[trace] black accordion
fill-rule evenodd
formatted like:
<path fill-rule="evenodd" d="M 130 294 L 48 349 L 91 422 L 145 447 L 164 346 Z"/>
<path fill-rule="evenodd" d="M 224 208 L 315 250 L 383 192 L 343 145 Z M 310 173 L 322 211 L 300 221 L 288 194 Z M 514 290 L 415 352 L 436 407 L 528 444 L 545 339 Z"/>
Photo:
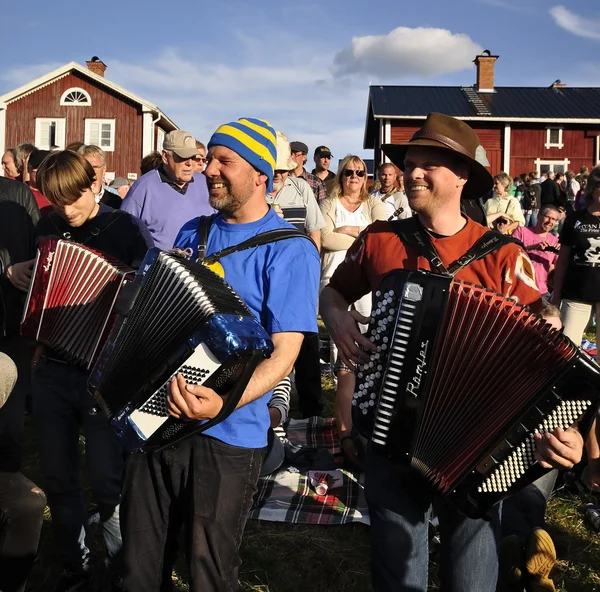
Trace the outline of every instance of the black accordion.
<path fill-rule="evenodd" d="M 600 389 L 600 367 L 577 348 L 568 338 L 516 301 L 478 286 L 428 272 L 397 270 L 385 276 L 373 298 L 372 316 L 367 335 L 376 348 L 370 355 L 370 362 L 358 368 L 352 413 L 355 426 L 370 442 L 374 450 L 420 474 L 431 486 L 468 516 L 481 517 L 496 502 L 527 485 L 545 472 L 535 460 L 535 434 L 578 425 L 584 436 L 597 409 Z"/>
<path fill-rule="evenodd" d="M 228 284 L 204 265 L 192 262 L 176 254 L 150 249 L 133 282 L 124 289 L 117 304 L 117 320 L 89 380 L 88 387 L 107 416 L 126 451 L 156 450 L 175 443 L 192 434 L 204 431 L 226 418 L 236 407 L 257 365 L 271 354 L 273 345 L 269 336 L 244 303 Z M 185 421 L 169 416 L 166 404 L 167 381 L 180 372 L 188 383 L 205 385 L 226 398 L 221 413 L 209 421 Z"/>

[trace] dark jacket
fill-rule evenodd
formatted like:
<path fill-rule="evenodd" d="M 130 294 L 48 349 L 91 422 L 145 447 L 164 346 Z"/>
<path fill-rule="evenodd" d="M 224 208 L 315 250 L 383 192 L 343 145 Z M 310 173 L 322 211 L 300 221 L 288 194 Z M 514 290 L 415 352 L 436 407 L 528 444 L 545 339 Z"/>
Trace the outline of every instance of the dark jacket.
<path fill-rule="evenodd" d="M 541 184 L 541 206 L 552 205 L 559 206 L 561 203 L 561 194 L 560 189 L 557 182 L 553 179 L 548 179 Z"/>
<path fill-rule="evenodd" d="M 20 182 L 0 177 L 0 321 L 1 327 L 0 338 L 18 333 L 26 294 L 15 288 L 6 277 L 6 271 L 12 264 L 30 260 L 35 257 L 35 227 L 40 217 L 40 212 L 32 192 L 26 185 Z"/>
<path fill-rule="evenodd" d="M 120 209 L 122 202 L 122 198 L 117 194 L 113 193 L 106 188 L 104 188 L 104 192 L 100 202 L 114 209 Z"/>

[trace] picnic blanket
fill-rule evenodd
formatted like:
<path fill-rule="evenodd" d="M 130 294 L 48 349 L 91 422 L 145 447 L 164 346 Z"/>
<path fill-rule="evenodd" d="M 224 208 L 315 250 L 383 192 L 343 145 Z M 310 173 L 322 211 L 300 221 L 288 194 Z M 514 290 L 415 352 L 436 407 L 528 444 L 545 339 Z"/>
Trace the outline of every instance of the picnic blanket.
<path fill-rule="evenodd" d="M 258 490 L 250 515 L 252 519 L 299 524 L 324 525 L 338 525 L 354 522 L 369 524 L 368 512 L 364 494 L 362 475 L 358 478 L 346 470 L 341 470 L 342 456 L 336 428 L 333 419 L 314 417 L 304 420 L 290 420 L 287 432 L 288 438 L 292 444 L 325 449 L 332 454 L 341 474 L 341 486 L 329 490 L 325 496 L 317 495 L 307 472 L 301 472 L 294 467 L 284 465 L 281 470 L 258 480 Z"/>

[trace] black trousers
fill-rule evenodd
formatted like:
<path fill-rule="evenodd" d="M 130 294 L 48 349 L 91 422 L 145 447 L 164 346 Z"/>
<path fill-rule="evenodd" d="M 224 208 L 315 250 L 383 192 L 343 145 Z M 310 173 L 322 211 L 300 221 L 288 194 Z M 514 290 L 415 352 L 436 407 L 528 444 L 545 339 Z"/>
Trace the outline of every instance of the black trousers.
<path fill-rule="evenodd" d="M 197 435 L 158 453 L 134 454 L 127 458 L 121 508 L 121 522 L 125 566 L 124 585 L 129 592 L 164 592 L 172 590 L 171 574 L 177 551 L 178 534 L 183 525 L 185 533 L 185 548 L 190 574 L 190 592 L 208 592 L 233 591 L 238 589 L 239 549 L 244 528 L 254 496 L 265 449 L 252 449 L 230 446 L 213 438 Z"/>
<path fill-rule="evenodd" d="M 6 473 L 0 472 L 0 591 L 5 592 L 24 592 L 27 578 L 30 570 L 36 557 L 43 520 L 46 498 L 44 494 L 39 488 L 20 473 Z"/>
<path fill-rule="evenodd" d="M 303 417 L 306 418 L 314 416 L 320 416 L 323 410 L 321 386 L 319 342 L 319 338 L 317 333 L 305 333 L 301 348 L 295 364 L 295 380 L 299 401 L 299 407 Z"/>

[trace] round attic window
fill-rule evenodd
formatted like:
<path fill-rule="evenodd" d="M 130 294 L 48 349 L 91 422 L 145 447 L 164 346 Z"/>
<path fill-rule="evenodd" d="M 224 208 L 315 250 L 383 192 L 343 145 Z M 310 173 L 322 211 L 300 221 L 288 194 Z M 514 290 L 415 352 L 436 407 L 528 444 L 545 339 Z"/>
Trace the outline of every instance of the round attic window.
<path fill-rule="evenodd" d="M 69 106 L 91 106 L 91 98 L 89 94 L 84 89 L 78 88 L 71 88 L 64 92 L 62 96 L 60 101 L 60 105 Z"/>

